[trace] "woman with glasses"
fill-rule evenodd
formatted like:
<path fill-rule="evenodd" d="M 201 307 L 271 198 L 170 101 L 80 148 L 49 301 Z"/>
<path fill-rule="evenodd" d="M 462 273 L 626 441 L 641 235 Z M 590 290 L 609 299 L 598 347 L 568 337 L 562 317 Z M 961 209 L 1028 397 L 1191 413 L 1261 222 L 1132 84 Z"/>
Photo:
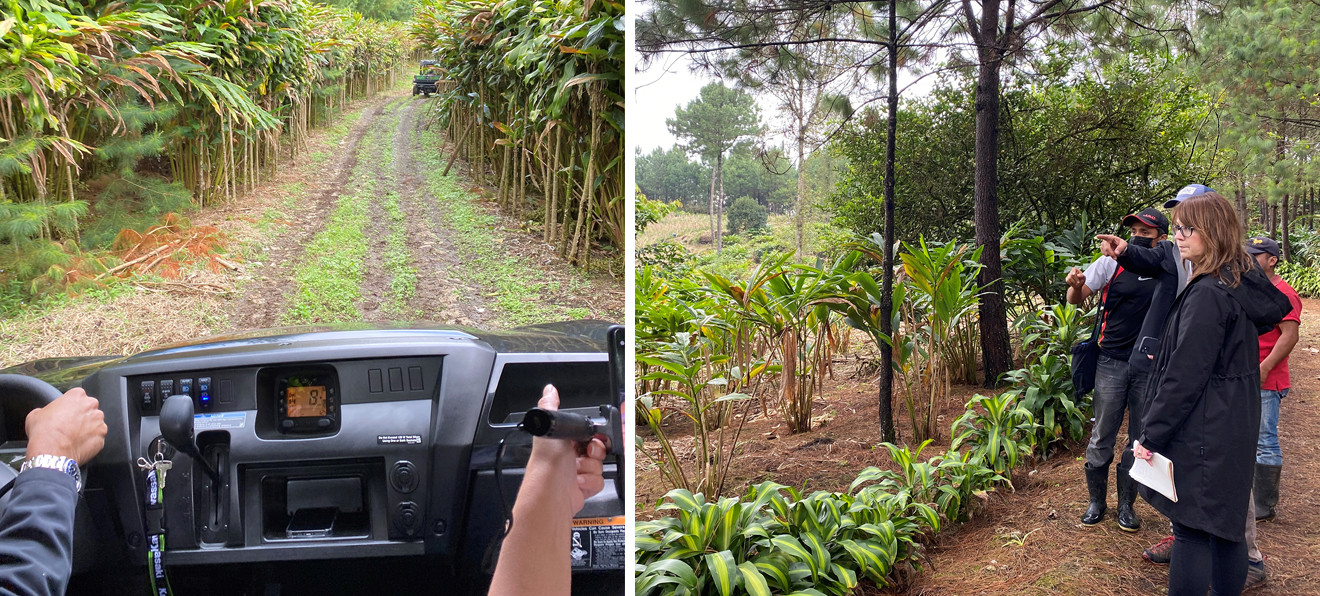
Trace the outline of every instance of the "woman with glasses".
<path fill-rule="evenodd" d="M 1254 452 L 1260 414 L 1257 328 L 1274 326 L 1290 310 L 1290 303 L 1266 279 L 1243 249 L 1244 232 L 1231 203 L 1213 191 L 1190 197 L 1173 207 L 1174 233 L 1180 255 L 1193 265 L 1192 278 L 1174 303 L 1162 335 L 1145 407 L 1143 430 L 1134 449 L 1135 457 L 1149 461 L 1152 452 L 1164 455 L 1173 462 L 1177 503 L 1143 486 L 1141 496 L 1172 521 L 1174 533 L 1169 582 L 1169 596 L 1188 594 L 1205 595 L 1208 587 L 1221 596 L 1241 593 L 1247 573 L 1247 549 L 1244 530 L 1254 469 Z"/>

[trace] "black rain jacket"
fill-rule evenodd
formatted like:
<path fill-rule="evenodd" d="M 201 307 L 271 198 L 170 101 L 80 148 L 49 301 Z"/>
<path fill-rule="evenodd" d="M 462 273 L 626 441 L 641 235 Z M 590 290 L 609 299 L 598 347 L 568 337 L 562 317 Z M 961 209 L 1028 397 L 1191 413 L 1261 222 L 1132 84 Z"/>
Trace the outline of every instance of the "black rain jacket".
<path fill-rule="evenodd" d="M 0 517 L 0 594 L 43 595 L 64 595 L 71 576 L 74 520 L 78 496 L 73 478 L 57 470 L 35 468 L 21 472 L 14 480 L 8 503 Z"/>
<path fill-rule="evenodd" d="M 1165 327 L 1167 318 L 1186 279 L 1180 279 L 1180 270 L 1186 277 L 1181 265 L 1183 260 L 1175 244 L 1166 239 L 1149 248 L 1131 244 L 1116 260 L 1120 266 L 1141 276 L 1156 277 L 1156 287 L 1148 310 L 1130 356 L 1129 363 L 1133 370 L 1140 372 L 1150 372 L 1153 367 L 1153 358 L 1158 352 L 1160 336 Z"/>
<path fill-rule="evenodd" d="M 1279 323 L 1291 308 L 1284 294 L 1276 289 L 1257 267 L 1244 274 L 1240 286 L 1233 288 L 1206 274 L 1195 277 L 1175 302 L 1161 338 L 1153 380 L 1148 389 L 1141 445 L 1172 460 L 1178 500 L 1177 504 L 1143 485 L 1139 493 L 1160 512 L 1178 523 L 1233 541 L 1243 541 L 1253 475 L 1260 416 L 1259 331 Z"/>

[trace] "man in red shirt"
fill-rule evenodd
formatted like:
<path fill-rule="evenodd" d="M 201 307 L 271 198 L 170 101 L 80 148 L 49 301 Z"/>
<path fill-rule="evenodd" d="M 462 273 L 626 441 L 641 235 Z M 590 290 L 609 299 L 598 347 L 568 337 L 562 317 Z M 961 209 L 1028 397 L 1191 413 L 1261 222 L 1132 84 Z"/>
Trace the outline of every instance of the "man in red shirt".
<path fill-rule="evenodd" d="M 1277 430 L 1281 399 L 1287 396 L 1290 386 L 1288 359 L 1290 352 L 1298 342 L 1301 308 L 1301 301 L 1296 292 L 1275 271 L 1280 253 L 1278 243 L 1267 237 L 1254 237 L 1247 240 L 1246 249 L 1259 263 L 1273 284 L 1288 297 L 1294 308 L 1275 328 L 1259 337 L 1262 410 L 1253 487 L 1256 520 L 1266 521 L 1273 519 L 1278 498 L 1282 459 Z"/>

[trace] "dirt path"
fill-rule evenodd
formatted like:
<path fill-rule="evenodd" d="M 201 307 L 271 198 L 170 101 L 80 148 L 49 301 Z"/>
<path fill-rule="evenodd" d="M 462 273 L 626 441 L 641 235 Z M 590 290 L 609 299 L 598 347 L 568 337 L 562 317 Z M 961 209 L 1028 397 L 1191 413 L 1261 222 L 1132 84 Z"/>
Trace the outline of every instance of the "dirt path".
<path fill-rule="evenodd" d="M 130 353 L 211 334 L 290 324 L 347 321 L 407 321 L 467 325 L 487 328 L 586 318 L 622 321 L 624 312 L 622 273 L 586 272 L 568 266 L 540 241 L 539 230 L 499 214 L 487 190 L 472 182 L 465 164 L 458 161 L 451 176 L 439 176 L 448 157 L 443 137 L 421 129 L 435 100 L 413 98 L 401 87 L 355 105 L 335 126 L 312 132 L 308 150 L 285 162 L 274 179 L 231 203 L 189 214 L 194 223 L 215 225 L 230 236 L 242 257 L 240 271 L 220 274 L 191 269 L 180 282 L 162 287 L 123 282 L 107 292 L 76 298 L 0 322 L 0 367 L 43 357 Z M 332 263 L 338 253 L 362 255 L 356 263 Z"/>
<path fill-rule="evenodd" d="M 1110 511 L 1103 523 L 1086 529 L 1077 522 L 1087 505 L 1080 452 L 1055 458 L 1032 470 L 1015 492 L 1000 491 L 977 519 L 940 537 L 940 543 L 931 551 L 929 565 L 906 590 L 886 593 L 915 595 L 1030 594 L 1167 594 L 1167 567 L 1150 564 L 1141 558 L 1141 551 L 1169 534 L 1168 522 L 1139 498 L 1136 510 L 1144 523 L 1136 535 L 1117 530 L 1113 490 L 1110 486 Z M 1272 595 L 1320 594 L 1320 475 L 1314 462 L 1320 461 L 1320 442 L 1314 434 L 1320 423 L 1320 300 L 1304 299 L 1300 342 L 1289 359 L 1293 389 L 1282 403 L 1279 431 L 1285 461 L 1277 519 L 1258 525 L 1258 544 L 1266 558 L 1269 584 L 1251 594 Z"/>

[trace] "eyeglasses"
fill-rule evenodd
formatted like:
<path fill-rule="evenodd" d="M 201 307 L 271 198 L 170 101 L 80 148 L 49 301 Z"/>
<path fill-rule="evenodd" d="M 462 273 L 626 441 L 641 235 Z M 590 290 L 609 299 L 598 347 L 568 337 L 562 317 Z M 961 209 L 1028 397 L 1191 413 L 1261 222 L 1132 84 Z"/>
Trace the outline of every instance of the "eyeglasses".
<path fill-rule="evenodd" d="M 1174 228 L 1175 235 L 1180 236 L 1185 238 L 1191 236 L 1195 231 L 1195 227 L 1188 226 L 1186 227 L 1178 225 L 1175 225 Z"/>

